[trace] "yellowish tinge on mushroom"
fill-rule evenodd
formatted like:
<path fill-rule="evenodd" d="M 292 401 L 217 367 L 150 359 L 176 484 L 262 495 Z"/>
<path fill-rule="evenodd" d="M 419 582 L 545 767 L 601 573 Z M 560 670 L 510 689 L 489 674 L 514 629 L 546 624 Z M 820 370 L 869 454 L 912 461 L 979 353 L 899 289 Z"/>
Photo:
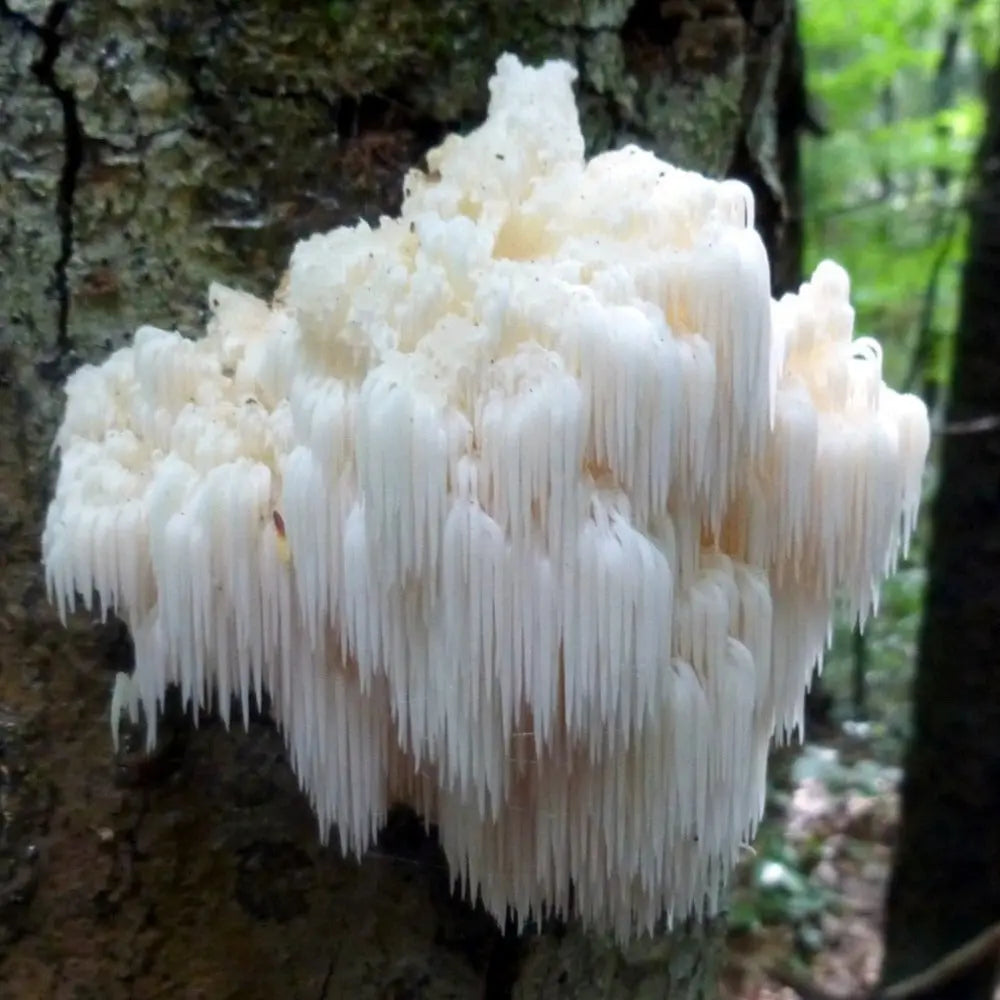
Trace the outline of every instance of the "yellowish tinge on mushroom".
<path fill-rule="evenodd" d="M 572 884 L 575 912 L 625 939 L 667 917 L 710 913 L 763 808 L 767 746 L 801 728 L 804 687 L 823 655 L 838 594 L 863 621 L 914 526 L 930 432 L 923 403 L 884 386 L 878 344 L 854 338 L 847 274 L 827 261 L 796 294 L 771 302 L 767 256 L 753 225 L 753 197 L 745 186 L 680 170 L 633 146 L 585 160 L 568 64 L 527 68 L 510 55 L 499 59 L 487 121 L 468 137 L 450 136 L 407 181 L 401 217 L 315 236 L 296 246 L 281 292 L 271 304 L 217 285 L 210 290 L 212 318 L 201 340 L 143 327 L 131 346 L 71 376 L 58 441 L 62 464 L 42 543 L 49 590 L 64 616 L 77 601 L 121 614 L 135 636 L 135 674 L 117 679 L 111 707 L 115 739 L 122 712 L 144 716 L 151 745 L 165 687 L 176 684 L 191 707 L 248 705 L 266 689 L 324 836 L 335 825 L 347 851 L 364 852 L 394 800 L 409 802 L 438 827 L 454 874 L 499 918 L 567 912 Z"/>

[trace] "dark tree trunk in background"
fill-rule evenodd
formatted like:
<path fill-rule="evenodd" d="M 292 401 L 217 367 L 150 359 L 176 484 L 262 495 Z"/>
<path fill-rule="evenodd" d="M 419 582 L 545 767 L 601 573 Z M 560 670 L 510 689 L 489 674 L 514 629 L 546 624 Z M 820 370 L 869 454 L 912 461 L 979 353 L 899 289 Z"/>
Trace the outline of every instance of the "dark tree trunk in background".
<path fill-rule="evenodd" d="M 761 196 L 766 239 L 778 252 L 787 214 L 777 161 L 776 82 L 780 74 L 787 0 L 545 0 L 323 0 L 291 6 L 272 0 L 86 0 L 47 2 L 0 0 L 0 960 L 0 997 L 282 999 L 696 997 L 710 996 L 719 927 L 697 927 L 622 951 L 572 926 L 520 940 L 452 897 L 440 853 L 408 814 L 395 818 L 378 848 L 357 865 L 318 845 L 314 821 L 285 760 L 281 740 L 264 719 L 229 735 L 210 720 L 194 733 L 181 717 L 170 723 L 155 759 L 114 759 L 107 724 L 112 670 L 129 666 L 128 637 L 77 618 L 64 631 L 47 604 L 38 565 L 40 529 L 53 473 L 50 444 L 62 407 L 61 383 L 78 364 L 102 359 L 143 323 L 198 330 L 210 279 L 269 295 L 297 237 L 397 208 L 403 171 L 449 130 L 479 121 L 494 60 L 506 48 L 531 61 L 560 56 L 575 62 L 590 151 L 635 140 L 680 164 L 719 175 L 738 170 Z"/>
<path fill-rule="evenodd" d="M 914 732 L 906 763 L 901 836 L 888 901 L 887 951 L 883 978 L 888 984 L 921 970 L 1000 920 L 1000 509 L 1000 317 L 1000 77 L 995 72 L 989 86 L 987 128 L 979 158 L 980 184 L 971 206 L 971 228 L 948 414 L 951 431 L 944 439 L 940 486 L 934 505 L 929 578 L 916 683 Z M 999 969 L 995 954 L 951 983 L 921 995 L 920 1000 L 989 1000 Z"/>

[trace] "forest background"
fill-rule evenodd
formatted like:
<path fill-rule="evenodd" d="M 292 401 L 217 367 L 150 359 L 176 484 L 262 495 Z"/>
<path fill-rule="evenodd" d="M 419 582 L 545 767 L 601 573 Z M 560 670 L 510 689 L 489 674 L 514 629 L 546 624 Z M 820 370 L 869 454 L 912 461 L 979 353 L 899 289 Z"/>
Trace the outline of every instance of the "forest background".
<path fill-rule="evenodd" d="M 986 80 L 996 61 L 1000 23 L 996 4 L 987 0 L 881 0 L 851 8 L 818 0 L 801 0 L 798 8 L 808 106 L 807 127 L 802 138 L 803 274 L 826 256 L 842 262 L 851 275 L 858 330 L 882 339 L 888 383 L 921 394 L 931 408 L 936 432 L 926 489 L 928 502 L 938 488 L 948 391 L 960 321 L 963 268 L 968 248 L 970 194 L 978 183 L 977 158 L 986 119 Z M 812 975 L 819 986 L 842 995 L 859 995 L 880 978 L 885 897 L 899 821 L 899 788 L 907 743 L 913 735 L 913 689 L 927 581 L 931 518 L 927 502 L 916 542 L 902 568 L 884 587 L 880 612 L 861 632 L 842 616 L 820 679 L 810 696 L 810 728 L 802 753 L 789 754 L 774 772 L 771 820 L 747 864 L 731 917 L 731 992 L 748 997 L 797 997 Z M 769 967 L 772 978 L 755 974 Z"/>

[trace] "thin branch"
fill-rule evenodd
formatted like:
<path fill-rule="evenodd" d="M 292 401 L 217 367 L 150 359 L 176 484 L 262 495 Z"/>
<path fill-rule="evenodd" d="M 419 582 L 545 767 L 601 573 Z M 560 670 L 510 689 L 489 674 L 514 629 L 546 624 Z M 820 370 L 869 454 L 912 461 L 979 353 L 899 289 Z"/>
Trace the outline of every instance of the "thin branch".
<path fill-rule="evenodd" d="M 982 417 L 936 425 L 931 428 L 935 435 L 970 435 L 991 432 L 1000 428 L 1000 415 L 988 415 Z"/>
<path fill-rule="evenodd" d="M 880 1000 L 906 1000 L 950 981 L 963 971 L 993 956 L 1000 954 L 1000 921 L 985 930 L 965 944 L 947 954 L 924 971 L 909 977 L 875 995 Z"/>
<path fill-rule="evenodd" d="M 918 210 L 933 210 L 947 217 L 954 213 L 967 213 L 974 205 L 995 203 L 997 199 L 984 198 L 982 192 L 974 189 L 970 192 L 968 180 L 975 176 L 975 164 L 971 163 L 965 178 L 957 182 L 958 191 L 943 200 L 939 194 L 916 188 L 912 188 L 898 193 L 892 198 L 879 194 L 853 201 L 821 206 L 810 213 L 818 222 L 825 222 L 840 217 L 869 212 L 879 209 L 888 209 L 900 215 L 905 214 L 912 216 Z"/>

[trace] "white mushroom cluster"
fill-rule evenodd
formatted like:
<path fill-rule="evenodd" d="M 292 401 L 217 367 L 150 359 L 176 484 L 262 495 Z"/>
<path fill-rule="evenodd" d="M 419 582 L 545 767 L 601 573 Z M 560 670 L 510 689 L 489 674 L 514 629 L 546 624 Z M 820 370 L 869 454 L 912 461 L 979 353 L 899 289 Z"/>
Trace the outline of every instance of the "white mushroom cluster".
<path fill-rule="evenodd" d="M 439 832 L 454 875 L 499 918 L 573 912 L 624 940 L 667 919 L 715 911 L 726 876 L 762 812 L 768 744 L 801 726 L 804 689 L 823 655 L 837 595 L 863 620 L 913 527 L 930 433 L 924 404 L 883 385 L 878 344 L 853 338 L 846 273 L 825 262 L 798 294 L 771 301 L 768 264 L 747 186 L 677 169 L 634 146 L 586 160 L 567 63 L 528 68 L 509 55 L 498 62 L 487 121 L 468 136 L 450 136 L 406 182 L 402 214 L 300 242 L 273 303 L 214 285 L 207 333 L 197 341 L 147 326 L 102 365 L 84 367 L 69 378 L 58 483 L 43 537 L 48 587 L 64 615 L 77 601 L 121 614 L 135 638 L 135 673 L 115 685 L 113 731 L 123 709 L 144 714 L 151 744 L 165 687 L 175 683 L 193 708 L 247 706 L 265 690 L 325 836 L 335 824 L 345 850 L 364 853 L 394 801 L 410 802 Z"/>

